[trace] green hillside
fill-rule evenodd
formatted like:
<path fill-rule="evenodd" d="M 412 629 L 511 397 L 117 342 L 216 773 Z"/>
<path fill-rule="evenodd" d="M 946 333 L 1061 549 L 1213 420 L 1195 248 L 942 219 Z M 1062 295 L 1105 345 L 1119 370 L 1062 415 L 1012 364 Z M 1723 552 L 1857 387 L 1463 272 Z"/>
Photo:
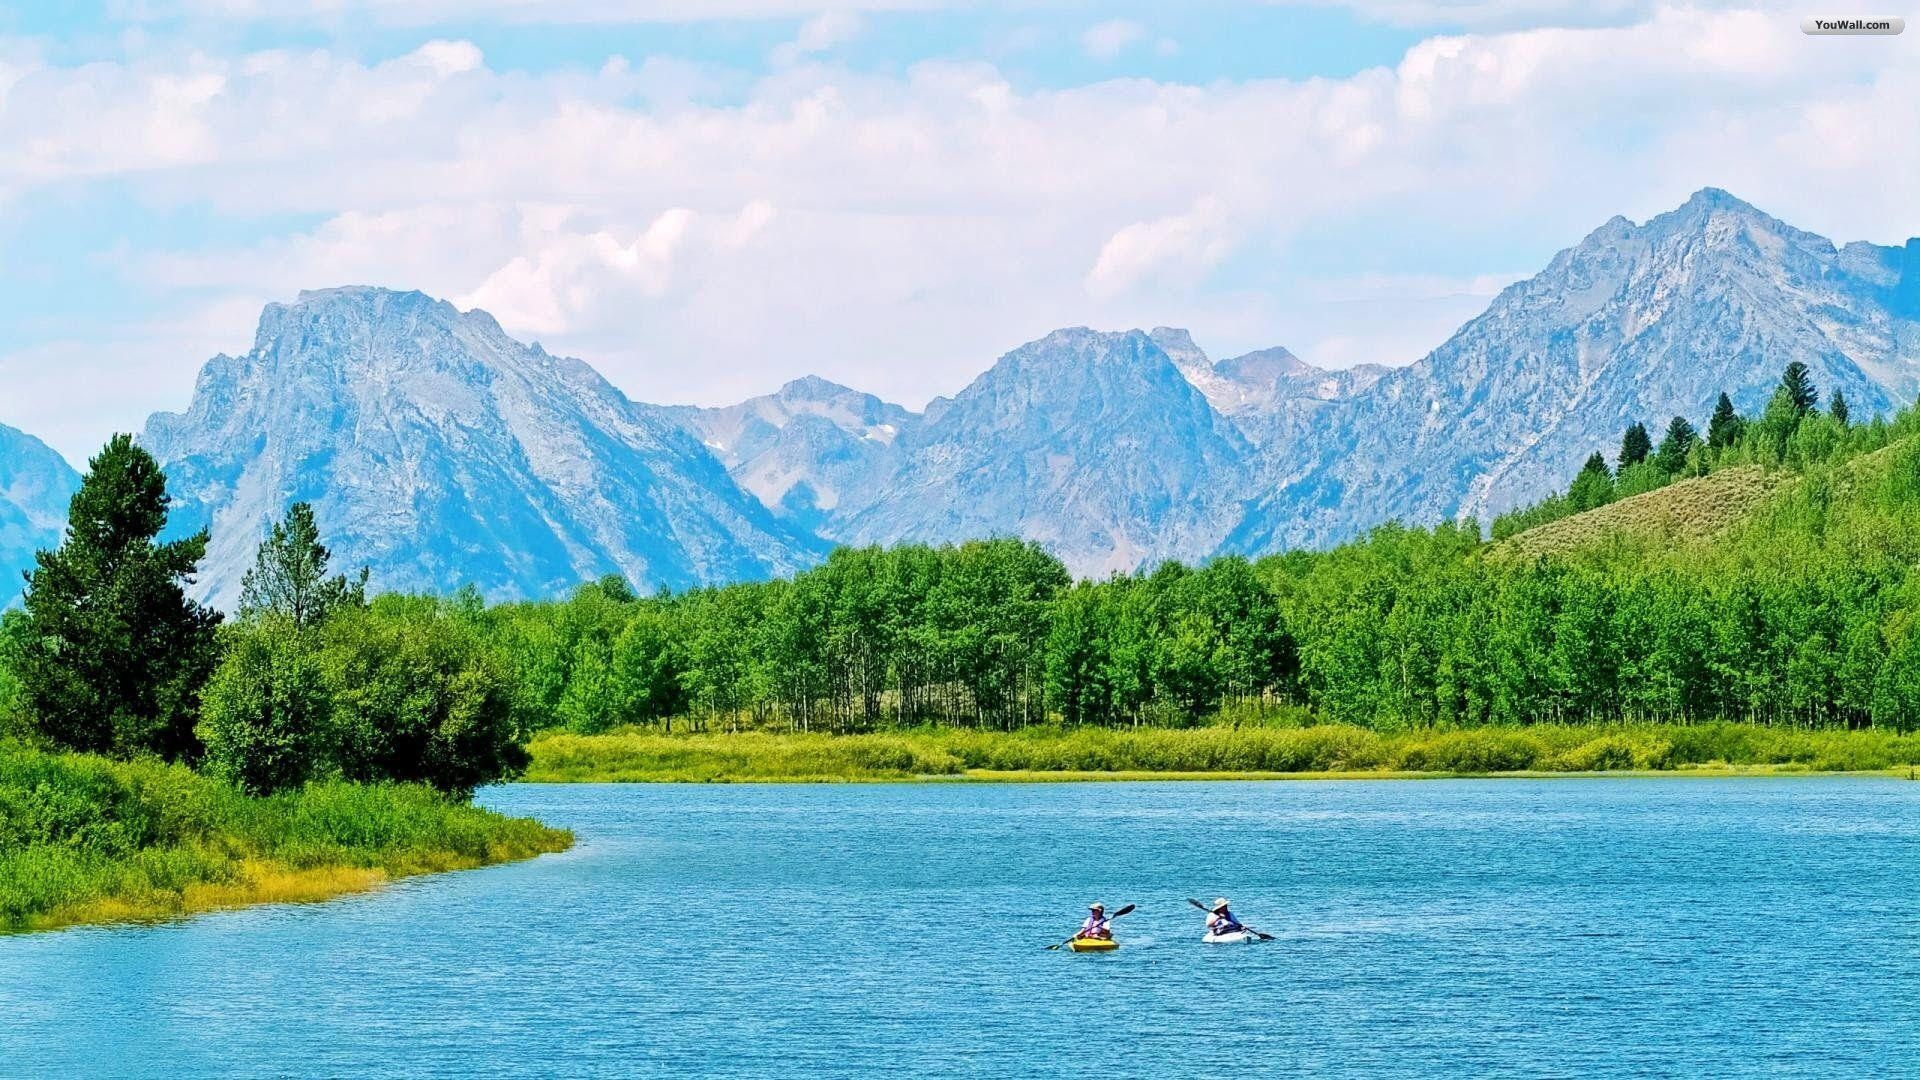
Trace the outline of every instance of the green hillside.
<path fill-rule="evenodd" d="M 1709 539 L 1740 523 L 1770 499 L 1792 477 L 1786 472 L 1755 465 L 1742 465 L 1678 482 L 1524 530 L 1498 542 L 1489 554 L 1496 557 L 1533 557 L 1567 552 L 1618 537 L 1633 537 L 1676 544 Z"/>

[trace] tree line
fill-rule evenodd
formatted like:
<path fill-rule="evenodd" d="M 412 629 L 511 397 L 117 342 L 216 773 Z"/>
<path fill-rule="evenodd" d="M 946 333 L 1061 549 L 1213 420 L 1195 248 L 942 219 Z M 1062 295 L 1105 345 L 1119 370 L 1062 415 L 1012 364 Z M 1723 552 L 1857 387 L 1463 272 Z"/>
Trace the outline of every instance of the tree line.
<path fill-rule="evenodd" d="M 565 599 L 488 605 L 471 587 L 450 597 L 366 596 L 365 579 L 333 575 L 310 508 L 296 505 L 265 540 L 229 621 L 184 595 L 207 537 L 160 542 L 167 500 L 158 466 L 123 435 L 90 464 L 63 547 L 40 555 L 21 611 L 8 613 L 0 639 L 0 702 L 39 738 L 79 749 L 186 759 L 261 792 L 319 777 L 421 780 L 455 792 L 511 774 L 526 761 L 520 744 L 543 728 L 593 732 L 628 723 L 701 730 L 768 727 L 844 732 L 896 726 L 1183 725 L 1283 708 L 1383 730 L 1492 723 L 1738 720 L 1800 726 L 1920 728 L 1920 438 L 1915 411 L 1853 423 L 1839 394 L 1822 412 L 1804 367 L 1792 365 L 1761 415 L 1740 417 L 1723 395 L 1704 437 L 1678 417 L 1657 445 L 1642 424 L 1628 427 L 1614 462 L 1587 463 L 1563 493 L 1496 520 L 1491 542 L 1472 520 L 1419 529 L 1390 523 L 1344 546 L 1077 580 L 1039 545 L 1005 538 L 938 546 L 843 548 L 793 578 L 640 596 L 617 575 L 584 585 Z M 1525 527 L 1734 464 L 1788 471 L 1793 477 L 1759 514 L 1708 541 L 1630 534 L 1532 556 L 1500 541 Z"/>
<path fill-rule="evenodd" d="M 1746 464 L 1798 466 L 1884 445 L 1889 435 L 1886 423 L 1877 417 L 1863 425 L 1853 425 L 1843 392 L 1836 389 L 1823 416 L 1818 409 L 1818 393 L 1806 364 L 1795 360 L 1788 365 L 1760 417 L 1740 416 L 1726 392 L 1720 393 L 1703 435 L 1686 416 L 1672 416 L 1657 447 L 1643 421 L 1627 425 L 1611 466 L 1604 453 L 1596 449 L 1586 460 L 1565 492 L 1496 517 L 1491 528 L 1495 540 L 1502 539 L 1530 528 L 1728 466 Z"/>
<path fill-rule="evenodd" d="M 1762 724 L 1914 727 L 1920 720 L 1920 582 L 1908 588 L 1917 547 L 1915 414 L 1854 424 L 1839 394 L 1823 413 L 1803 365 L 1793 364 L 1761 416 L 1740 417 L 1723 394 L 1704 438 L 1677 417 L 1657 446 L 1641 424 L 1626 430 L 1618 466 L 1583 467 L 1568 491 L 1498 520 L 1491 544 L 1473 521 L 1417 529 L 1391 524 L 1333 550 L 1209 561 L 1078 583 L 1042 548 L 1006 538 L 945 546 L 842 549 L 795 578 L 639 598 L 617 578 L 584 587 L 566 601 L 473 607 L 515 669 L 520 731 L 556 726 L 590 732 L 625 723 L 722 728 L 771 725 L 845 732 L 906 723 L 1008 728 L 1043 722 L 1098 725 L 1185 724 L 1255 706 L 1303 706 L 1328 719 L 1387 729 L 1433 724 L 1749 720 Z M 1786 470 L 1798 479 L 1759 517 L 1705 544 L 1627 535 L 1565 552 L 1522 558 L 1498 542 L 1516 530 L 1735 464 Z"/>

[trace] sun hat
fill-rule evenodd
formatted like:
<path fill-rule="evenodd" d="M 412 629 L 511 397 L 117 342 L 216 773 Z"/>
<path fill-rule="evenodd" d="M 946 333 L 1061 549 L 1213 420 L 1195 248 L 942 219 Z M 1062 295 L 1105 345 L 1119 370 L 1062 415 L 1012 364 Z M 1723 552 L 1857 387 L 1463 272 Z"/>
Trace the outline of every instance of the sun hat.
<path fill-rule="evenodd" d="M 1222 897 L 1216 899 L 1211 910 L 1216 912 L 1229 906 L 1229 899 Z"/>
<path fill-rule="evenodd" d="M 1089 910 L 1097 910 L 1104 911 L 1104 905 L 1097 901 L 1089 904 Z"/>

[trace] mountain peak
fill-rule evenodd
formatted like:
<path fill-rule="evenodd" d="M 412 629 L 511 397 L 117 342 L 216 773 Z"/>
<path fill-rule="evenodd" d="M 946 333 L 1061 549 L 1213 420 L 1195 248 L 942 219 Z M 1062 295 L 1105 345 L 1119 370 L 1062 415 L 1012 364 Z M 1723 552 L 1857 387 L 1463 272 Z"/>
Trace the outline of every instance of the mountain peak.
<path fill-rule="evenodd" d="M 1700 189 L 1692 194 L 1680 209 L 1684 211 L 1708 212 L 1715 211 L 1729 211 L 1759 213 L 1755 207 L 1722 188 L 1708 186 Z"/>
<path fill-rule="evenodd" d="M 232 599 L 263 529 L 295 501 L 311 501 L 343 565 L 368 565 L 381 588 L 447 591 L 472 582 L 493 598 L 544 596 L 614 571 L 638 585 L 682 587 L 795 570 L 814 559 L 817 542 L 779 523 L 727 476 L 720 461 L 655 408 L 636 405 L 582 361 L 551 357 L 507 336 L 490 316 L 415 292 L 352 287 L 305 292 L 293 303 L 266 306 L 252 352 L 207 363 L 186 413 L 155 413 L 140 440 L 166 468 L 179 530 L 209 526 L 213 535 L 199 589 L 222 603 Z"/>
<path fill-rule="evenodd" d="M 786 401 L 827 401 L 844 395 L 860 393 L 850 388 L 819 376 L 810 374 L 790 381 L 781 386 L 775 396 Z"/>
<path fill-rule="evenodd" d="M 397 290 L 385 287 L 364 285 L 349 285 L 299 291 L 293 306 L 324 307 L 370 307 L 382 309 L 393 307 L 412 307 L 435 309 L 457 314 L 457 309 L 449 302 L 437 299 L 417 290 Z"/>

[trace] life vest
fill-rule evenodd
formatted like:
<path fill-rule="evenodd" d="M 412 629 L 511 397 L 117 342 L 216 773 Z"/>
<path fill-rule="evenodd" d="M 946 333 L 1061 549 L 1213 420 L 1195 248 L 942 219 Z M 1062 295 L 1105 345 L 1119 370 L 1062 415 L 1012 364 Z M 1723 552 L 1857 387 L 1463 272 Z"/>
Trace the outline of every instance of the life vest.
<path fill-rule="evenodd" d="M 1083 925 L 1078 936 L 1091 939 L 1108 939 L 1111 935 L 1109 923 L 1109 919 L 1103 916 L 1090 916 Z"/>

